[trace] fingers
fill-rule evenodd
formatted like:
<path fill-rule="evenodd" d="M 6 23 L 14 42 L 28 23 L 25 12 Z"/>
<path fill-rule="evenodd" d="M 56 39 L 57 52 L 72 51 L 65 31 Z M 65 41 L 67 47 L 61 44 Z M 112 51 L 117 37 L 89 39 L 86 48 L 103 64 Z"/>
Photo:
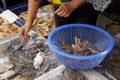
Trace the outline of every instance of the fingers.
<path fill-rule="evenodd" d="M 27 30 L 26 32 L 24 28 L 21 28 L 19 31 L 19 36 L 24 42 L 26 40 L 27 36 Z"/>
<path fill-rule="evenodd" d="M 57 14 L 58 15 L 61 17 L 68 17 L 69 15 L 68 11 L 64 9 L 65 10 L 58 11 Z"/>
<path fill-rule="evenodd" d="M 55 12 L 55 13 L 61 17 L 68 17 L 71 13 L 73 11 L 71 7 L 67 4 L 64 4 L 60 6 Z"/>
<path fill-rule="evenodd" d="M 61 5 L 55 12 L 55 13 L 59 13 L 59 12 L 63 11 L 63 6 Z"/>
<path fill-rule="evenodd" d="M 67 17 L 71 14 L 64 12 L 66 13 L 64 13 L 59 16 L 63 17 Z"/>
<path fill-rule="evenodd" d="M 24 35 L 22 31 L 21 30 L 23 29 L 19 30 L 19 36 L 23 41 L 24 39 Z"/>
<path fill-rule="evenodd" d="M 66 12 L 68 12 L 66 8 L 65 9 L 64 5 L 62 5 L 54 12 L 61 17 L 65 17 L 68 13 Z"/>

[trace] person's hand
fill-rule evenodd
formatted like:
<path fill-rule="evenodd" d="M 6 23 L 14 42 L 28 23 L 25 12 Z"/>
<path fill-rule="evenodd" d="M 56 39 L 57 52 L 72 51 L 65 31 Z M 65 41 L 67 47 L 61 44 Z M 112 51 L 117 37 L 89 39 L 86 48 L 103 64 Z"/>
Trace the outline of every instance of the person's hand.
<path fill-rule="evenodd" d="M 27 39 L 28 33 L 30 29 L 30 27 L 25 25 L 23 25 L 19 30 L 19 37 L 24 41 Z"/>
<path fill-rule="evenodd" d="M 70 16 L 70 15 L 74 10 L 73 6 L 69 3 L 64 4 L 60 5 L 60 7 L 54 12 L 61 17 L 66 17 Z"/>

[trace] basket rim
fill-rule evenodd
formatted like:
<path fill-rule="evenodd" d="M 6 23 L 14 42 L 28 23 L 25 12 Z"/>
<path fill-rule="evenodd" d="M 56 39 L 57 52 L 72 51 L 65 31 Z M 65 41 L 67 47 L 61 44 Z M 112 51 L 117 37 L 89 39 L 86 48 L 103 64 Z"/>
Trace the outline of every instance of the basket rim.
<path fill-rule="evenodd" d="M 77 23 L 73 24 L 66 24 L 58 27 L 53 30 L 49 33 L 48 37 L 47 41 L 48 39 L 48 45 L 51 49 L 52 51 L 54 49 L 55 54 L 57 54 L 61 55 L 65 57 L 68 57 L 74 59 L 86 59 L 91 58 L 92 59 L 103 55 L 107 55 L 112 49 L 114 45 L 114 40 L 112 36 L 109 34 L 111 33 L 109 33 L 103 29 L 99 27 L 87 24 L 84 24 Z M 53 46 L 51 41 L 52 35 L 53 35 L 58 31 L 65 28 L 69 27 L 73 27 L 71 26 L 77 26 L 86 27 L 98 30 L 99 31 L 106 35 L 106 36 L 109 40 L 111 44 L 109 44 L 109 47 L 105 50 L 99 54 L 99 53 L 95 55 L 83 56 L 79 56 L 75 55 L 67 54 L 64 53 L 59 51 L 58 49 L 54 48 L 54 46 Z"/>

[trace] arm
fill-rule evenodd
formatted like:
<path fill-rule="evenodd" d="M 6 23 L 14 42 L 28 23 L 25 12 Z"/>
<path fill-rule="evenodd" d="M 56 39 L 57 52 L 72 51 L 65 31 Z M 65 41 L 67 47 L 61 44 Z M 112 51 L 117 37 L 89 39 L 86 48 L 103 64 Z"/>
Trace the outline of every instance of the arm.
<path fill-rule="evenodd" d="M 26 40 L 27 36 L 29 31 L 32 26 L 32 24 L 36 15 L 40 4 L 40 0 L 28 0 L 28 11 L 27 20 L 25 24 L 25 25 L 22 26 L 19 30 L 19 35 L 22 40 Z"/>
<path fill-rule="evenodd" d="M 68 4 L 72 5 L 73 9 L 75 9 L 85 2 L 87 0 L 73 0 Z"/>
<path fill-rule="evenodd" d="M 28 12 L 26 25 L 29 27 L 31 27 L 33 22 L 38 10 L 40 2 L 40 0 L 28 0 Z"/>
<path fill-rule="evenodd" d="M 56 14 L 62 17 L 67 17 L 78 7 L 87 0 L 73 0 L 68 3 L 60 5 L 60 6 L 55 12 Z"/>

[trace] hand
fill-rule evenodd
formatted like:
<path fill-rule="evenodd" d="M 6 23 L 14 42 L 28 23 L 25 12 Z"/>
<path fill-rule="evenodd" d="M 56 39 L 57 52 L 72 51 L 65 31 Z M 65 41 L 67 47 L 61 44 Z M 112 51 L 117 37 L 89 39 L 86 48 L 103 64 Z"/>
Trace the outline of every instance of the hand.
<path fill-rule="evenodd" d="M 61 17 L 66 17 L 70 16 L 70 15 L 73 11 L 74 10 L 73 6 L 69 3 L 64 4 L 60 5 L 60 7 L 54 12 Z"/>
<path fill-rule="evenodd" d="M 22 40 L 25 41 L 27 38 L 28 33 L 30 29 L 31 28 L 25 25 L 23 25 L 19 30 L 19 35 Z"/>

